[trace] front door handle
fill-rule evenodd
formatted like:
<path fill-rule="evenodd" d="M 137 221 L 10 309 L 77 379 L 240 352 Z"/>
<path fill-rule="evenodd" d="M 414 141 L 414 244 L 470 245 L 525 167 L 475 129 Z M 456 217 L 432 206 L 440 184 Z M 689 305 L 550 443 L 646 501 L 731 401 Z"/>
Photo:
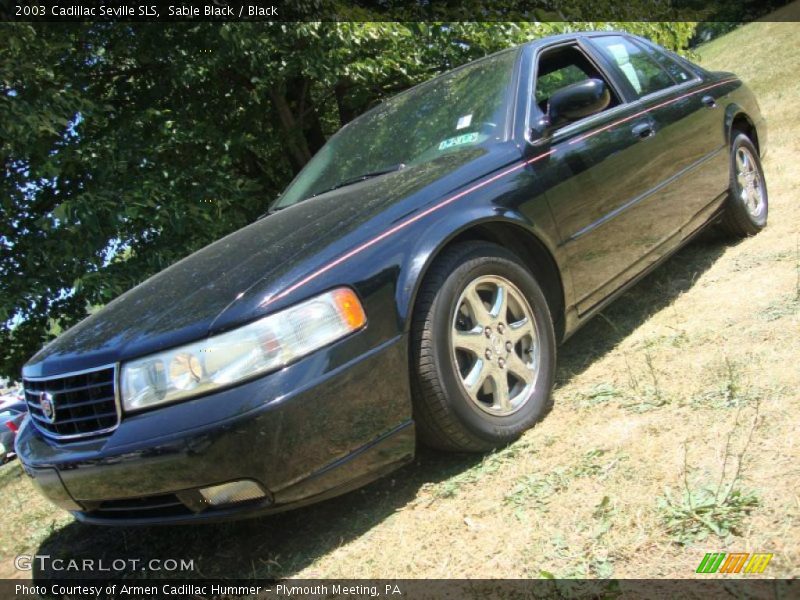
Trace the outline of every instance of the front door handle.
<path fill-rule="evenodd" d="M 703 96 L 701 100 L 704 105 L 709 108 L 715 108 L 717 105 L 716 101 L 714 97 L 709 95 L 705 95 L 707 96 Z"/>
<path fill-rule="evenodd" d="M 632 128 L 632 134 L 636 137 L 641 139 L 645 139 L 650 137 L 654 135 L 655 131 L 654 126 L 650 123 L 640 123 Z"/>

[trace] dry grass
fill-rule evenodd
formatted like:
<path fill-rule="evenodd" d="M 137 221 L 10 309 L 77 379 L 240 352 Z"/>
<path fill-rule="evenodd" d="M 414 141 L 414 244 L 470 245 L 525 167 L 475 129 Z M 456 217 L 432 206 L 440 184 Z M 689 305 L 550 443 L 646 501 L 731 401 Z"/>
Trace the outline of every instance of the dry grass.
<path fill-rule="evenodd" d="M 14 574 L 10 557 L 23 550 L 55 554 L 194 558 L 201 574 L 222 576 L 403 577 L 691 577 L 705 552 L 756 551 L 776 554 L 763 576 L 782 577 L 800 575 L 800 367 L 800 245 L 798 80 L 800 24 L 755 22 L 699 49 L 700 61 L 711 69 L 734 70 L 753 87 L 770 124 L 769 151 L 765 166 L 771 197 L 769 228 L 754 238 L 734 244 L 711 232 L 688 247 L 606 310 L 562 348 L 554 408 L 547 418 L 511 447 L 489 456 L 468 458 L 423 452 L 415 464 L 354 494 L 296 512 L 251 522 L 178 529 L 105 530 L 81 526 L 42 503 L 14 464 L 2 468 L 0 481 L 3 494 L 0 575 Z"/>

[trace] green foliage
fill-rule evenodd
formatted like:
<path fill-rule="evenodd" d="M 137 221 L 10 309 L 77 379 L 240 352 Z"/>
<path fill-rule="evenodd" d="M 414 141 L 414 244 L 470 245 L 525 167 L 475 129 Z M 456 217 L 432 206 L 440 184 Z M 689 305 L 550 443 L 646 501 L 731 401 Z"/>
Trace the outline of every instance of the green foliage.
<path fill-rule="evenodd" d="M 16 378 L 24 361 L 49 339 L 132 286 L 184 256 L 255 219 L 337 128 L 384 98 L 475 58 L 549 34 L 576 29 L 626 28 L 673 49 L 684 49 L 695 26 L 687 23 L 459 23 L 321 22 L 317 23 L 127 24 L 92 23 L 56 24 L 3 23 L 0 38 L 0 157 L 3 167 L 0 203 L 0 375 Z"/>
<path fill-rule="evenodd" d="M 617 398 L 623 396 L 623 392 L 610 383 L 602 383 L 597 384 L 587 391 L 576 393 L 574 398 L 580 406 L 584 406 L 589 407 L 610 402 Z"/>
<path fill-rule="evenodd" d="M 603 464 L 600 459 L 605 455 L 606 451 L 602 449 L 594 449 L 584 454 L 580 461 L 573 464 L 568 467 L 558 467 L 547 472 L 530 474 L 522 477 L 505 497 L 506 504 L 522 509 L 534 508 L 538 513 L 547 512 L 549 503 L 555 495 L 567 489 L 575 479 L 586 477 L 601 477 L 606 469 L 613 468 L 619 458 Z"/>
<path fill-rule="evenodd" d="M 668 490 L 663 497 L 659 498 L 658 505 L 662 513 L 662 519 L 669 534 L 678 542 L 685 545 L 706 539 L 711 532 L 721 538 L 738 533 L 744 519 L 759 503 L 758 497 L 752 491 L 732 490 L 722 498 L 714 487 L 709 486 L 685 492 L 681 498 L 674 498 Z"/>
<path fill-rule="evenodd" d="M 503 464 L 511 460 L 521 452 L 533 452 L 525 442 L 518 442 L 487 455 L 476 465 L 444 481 L 433 488 L 433 499 L 444 499 L 456 497 L 464 487 L 473 485 L 481 482 L 483 478 L 497 472 Z"/>
<path fill-rule="evenodd" d="M 716 370 L 709 373 L 707 378 L 712 384 L 701 392 L 692 396 L 690 400 L 691 406 L 695 408 L 704 408 L 721 409 L 740 408 L 754 404 L 769 394 L 768 390 L 753 387 L 742 381 L 742 372 L 746 369 L 745 365 L 735 362 L 726 356 L 723 363 Z"/>

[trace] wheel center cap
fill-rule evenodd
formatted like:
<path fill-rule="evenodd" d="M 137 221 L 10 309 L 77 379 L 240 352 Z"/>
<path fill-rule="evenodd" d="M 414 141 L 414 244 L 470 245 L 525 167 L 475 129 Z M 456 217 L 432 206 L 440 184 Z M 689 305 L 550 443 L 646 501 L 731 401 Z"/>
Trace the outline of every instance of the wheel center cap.
<path fill-rule="evenodd" d="M 490 339 L 491 346 L 495 354 L 499 356 L 504 354 L 505 347 L 504 342 L 502 336 L 497 334 L 493 334 Z"/>

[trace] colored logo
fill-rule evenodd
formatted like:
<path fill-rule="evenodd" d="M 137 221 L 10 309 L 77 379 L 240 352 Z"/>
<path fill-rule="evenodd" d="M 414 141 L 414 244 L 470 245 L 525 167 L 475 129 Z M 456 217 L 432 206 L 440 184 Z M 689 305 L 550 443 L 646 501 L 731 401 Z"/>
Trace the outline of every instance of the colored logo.
<path fill-rule="evenodd" d="M 53 395 L 48 392 L 41 392 L 39 398 L 39 404 L 44 417 L 49 423 L 53 423 L 55 420 L 55 407 L 53 401 Z"/>
<path fill-rule="evenodd" d="M 696 571 L 698 573 L 710 574 L 717 573 L 763 573 L 773 556 L 773 553 L 706 553 Z"/>

